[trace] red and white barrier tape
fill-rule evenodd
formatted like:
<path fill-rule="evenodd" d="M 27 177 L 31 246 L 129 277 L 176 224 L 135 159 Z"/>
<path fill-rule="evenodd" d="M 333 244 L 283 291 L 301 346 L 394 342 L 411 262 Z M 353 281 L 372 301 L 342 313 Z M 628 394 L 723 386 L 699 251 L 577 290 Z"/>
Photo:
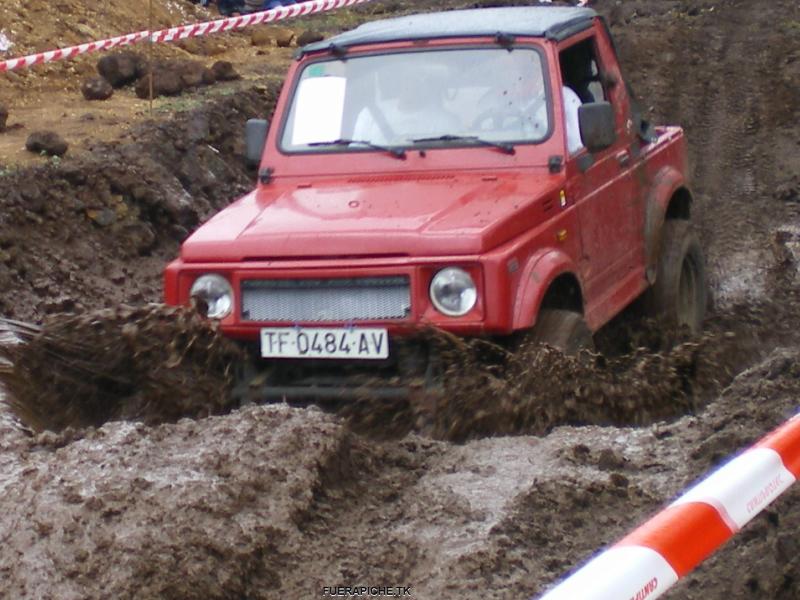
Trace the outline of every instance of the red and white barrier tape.
<path fill-rule="evenodd" d="M 668 507 L 582 568 L 544 596 L 540 600 L 634 600 L 655 600 L 723 544 L 788 488 L 800 475 L 800 414 L 700 482 Z"/>
<path fill-rule="evenodd" d="M 104 50 L 145 40 L 151 33 L 147 31 L 142 31 L 104 40 L 91 42 L 71 47 L 53 50 L 17 58 L 13 58 L 0 62 L 0 72 L 10 71 L 16 69 L 53 61 L 68 59 L 81 54 Z"/>
<path fill-rule="evenodd" d="M 150 39 L 154 42 L 168 42 L 176 40 L 213 34 L 242 28 L 251 25 L 266 23 L 333 10 L 348 6 L 370 2 L 375 0 L 309 0 L 288 6 L 283 6 L 268 10 L 241 16 L 182 26 L 156 31 L 143 31 L 75 46 L 0 61 L 0 73 L 53 61 L 69 59 L 81 54 L 106 50 L 119 46 L 140 42 Z"/>
<path fill-rule="evenodd" d="M 265 11 L 207 22 L 178 27 L 152 32 L 152 42 L 165 42 L 223 32 L 263 23 L 267 23 L 336 9 L 357 4 L 369 2 L 374 0 L 309 0 L 291 5 L 279 7 Z"/>

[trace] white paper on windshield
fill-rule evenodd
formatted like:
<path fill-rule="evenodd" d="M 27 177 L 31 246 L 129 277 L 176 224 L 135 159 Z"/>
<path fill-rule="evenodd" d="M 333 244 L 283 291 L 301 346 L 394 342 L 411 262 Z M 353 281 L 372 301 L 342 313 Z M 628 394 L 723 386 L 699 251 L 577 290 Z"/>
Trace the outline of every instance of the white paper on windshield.
<path fill-rule="evenodd" d="M 346 86 L 346 79 L 342 77 L 327 76 L 310 78 L 301 81 L 296 92 L 296 99 L 292 145 L 302 145 L 317 142 L 333 141 L 341 137 L 341 133 Z"/>

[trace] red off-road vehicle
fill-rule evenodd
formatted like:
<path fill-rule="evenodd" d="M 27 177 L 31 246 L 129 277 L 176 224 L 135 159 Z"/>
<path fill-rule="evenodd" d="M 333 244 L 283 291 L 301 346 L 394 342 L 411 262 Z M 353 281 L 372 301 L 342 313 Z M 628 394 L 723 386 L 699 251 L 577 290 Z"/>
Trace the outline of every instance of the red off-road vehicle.
<path fill-rule="evenodd" d="M 702 251 L 690 226 L 691 194 L 687 186 L 685 141 L 680 127 L 650 127 L 638 116 L 604 21 L 588 8 L 508 7 L 425 14 L 368 23 L 352 31 L 301 49 L 287 76 L 271 125 L 255 120 L 248 123 L 248 157 L 260 162 L 258 187 L 200 227 L 182 246 L 180 257 L 165 269 L 165 301 L 181 305 L 199 297 L 227 335 L 250 344 L 269 377 L 268 396 L 338 396 L 347 393 L 340 375 L 354 369 L 379 374 L 428 365 L 427 351 L 401 352 L 406 335 L 423 325 L 462 335 L 496 339 L 527 338 L 573 351 L 591 343 L 591 335 L 644 293 L 646 306 L 670 323 L 700 329 L 707 295 Z"/>

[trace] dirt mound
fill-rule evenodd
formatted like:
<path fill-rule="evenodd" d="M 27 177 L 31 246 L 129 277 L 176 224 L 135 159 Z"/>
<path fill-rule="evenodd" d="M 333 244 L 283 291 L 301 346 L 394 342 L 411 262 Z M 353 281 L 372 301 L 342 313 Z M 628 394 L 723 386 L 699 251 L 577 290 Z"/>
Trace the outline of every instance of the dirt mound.
<path fill-rule="evenodd" d="M 221 335 L 213 323 L 191 309 L 153 305 L 140 308 L 123 307 L 75 316 L 65 315 L 50 317 L 40 331 L 31 332 L 30 338 L 22 343 L 0 346 L 0 352 L 14 366 L 0 373 L 0 379 L 8 392 L 7 403 L 22 422 L 35 429 L 59 432 L 68 427 L 74 428 L 97 427 L 110 420 L 140 420 L 147 424 L 176 421 L 183 417 L 202 417 L 230 410 L 232 401 L 230 395 L 235 367 L 241 359 L 239 348 Z"/>
<path fill-rule="evenodd" d="M 97 145 L 90 154 L 53 160 L 41 167 L 0 171 L 0 279 L 6 292 L 0 292 L 0 310 L 5 316 L 25 320 L 40 320 L 45 314 L 159 300 L 162 267 L 177 254 L 178 244 L 195 227 L 252 185 L 255 175 L 244 163 L 243 135 L 245 119 L 270 113 L 275 100 L 276 87 L 245 89 L 164 121 L 146 122 L 133 130 L 128 141 Z"/>
<path fill-rule="evenodd" d="M 5 514 L 0 557 L 0 593 L 3 597 L 116 598 L 172 598 L 205 600 L 236 597 L 271 598 L 282 582 L 279 575 L 289 564 L 288 541 L 309 517 L 317 491 L 346 473 L 347 437 L 342 429 L 319 413 L 292 411 L 282 407 L 250 408 L 231 419 L 182 420 L 179 424 L 150 428 L 123 422 L 106 426 L 69 445 L 53 444 L 51 435 L 32 438 L 0 477 L 3 498 L 14 506 Z"/>

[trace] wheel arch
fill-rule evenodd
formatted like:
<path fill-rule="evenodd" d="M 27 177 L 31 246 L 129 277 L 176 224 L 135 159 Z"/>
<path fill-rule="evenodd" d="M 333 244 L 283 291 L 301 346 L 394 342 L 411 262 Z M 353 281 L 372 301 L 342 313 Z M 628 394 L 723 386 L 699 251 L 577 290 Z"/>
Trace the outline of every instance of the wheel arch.
<path fill-rule="evenodd" d="M 577 273 L 577 267 L 569 256 L 560 250 L 550 249 L 534 255 L 528 262 L 524 270 L 515 299 L 512 327 L 516 331 L 532 327 L 541 308 L 563 308 L 584 314 L 583 289 Z"/>
<path fill-rule="evenodd" d="M 652 188 L 648 196 L 645 225 L 645 245 L 646 273 L 648 282 L 652 284 L 656 279 L 658 261 L 661 251 L 662 234 L 664 222 L 669 219 L 690 220 L 693 198 L 682 173 L 673 166 L 665 166 L 654 178 Z"/>

